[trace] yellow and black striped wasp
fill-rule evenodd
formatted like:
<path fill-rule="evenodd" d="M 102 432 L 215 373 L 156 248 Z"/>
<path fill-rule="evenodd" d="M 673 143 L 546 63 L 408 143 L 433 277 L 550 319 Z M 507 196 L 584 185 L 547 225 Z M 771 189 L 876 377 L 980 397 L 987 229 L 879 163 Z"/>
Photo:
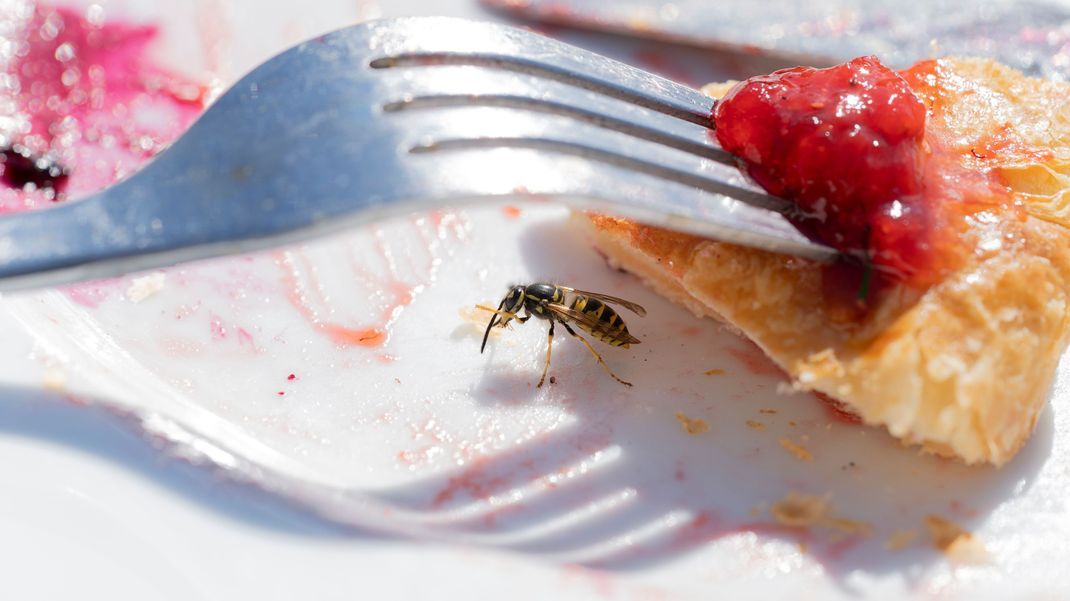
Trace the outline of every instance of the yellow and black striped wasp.
<path fill-rule="evenodd" d="M 548 283 L 510 286 L 509 291 L 496 310 L 482 305 L 478 307 L 493 313 L 485 331 L 481 347 L 481 354 L 484 350 L 491 330 L 494 326 L 505 327 L 514 319 L 523 324 L 533 316 L 549 321 L 548 344 L 545 366 L 537 387 L 541 387 L 545 381 L 550 362 L 555 323 L 561 323 L 569 334 L 580 340 L 614 379 L 627 386 L 633 385 L 620 378 L 613 372 L 594 348 L 570 326 L 570 322 L 606 344 L 627 348 L 641 342 L 629 333 L 624 321 L 608 303 L 620 305 L 641 316 L 645 316 L 646 310 L 638 304 L 615 297 Z M 566 295 L 571 295 L 571 302 L 566 305 Z"/>

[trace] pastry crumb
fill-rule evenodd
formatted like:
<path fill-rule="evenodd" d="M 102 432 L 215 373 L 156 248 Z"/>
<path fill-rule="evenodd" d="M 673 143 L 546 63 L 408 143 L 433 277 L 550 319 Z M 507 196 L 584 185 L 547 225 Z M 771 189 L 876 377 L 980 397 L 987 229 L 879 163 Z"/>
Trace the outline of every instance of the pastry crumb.
<path fill-rule="evenodd" d="M 462 307 L 458 310 L 458 315 L 464 323 L 460 328 L 464 333 L 475 336 L 482 336 L 492 313 L 486 310 L 480 305 L 470 305 Z M 489 338 L 493 339 L 497 339 L 503 334 L 503 329 L 498 327 L 490 329 Z"/>
<path fill-rule="evenodd" d="M 770 506 L 769 511 L 773 518 L 780 524 L 791 527 L 803 528 L 815 526 L 833 531 L 833 537 L 870 537 L 873 532 L 873 526 L 869 522 L 831 515 L 831 504 L 828 496 L 818 496 L 789 492 L 784 498 Z"/>
<path fill-rule="evenodd" d="M 160 271 L 159 272 L 133 279 L 126 291 L 126 296 L 128 300 L 134 303 L 139 303 L 159 293 L 164 287 L 166 279 L 166 275 Z"/>
<path fill-rule="evenodd" d="M 747 427 L 756 430 L 764 430 L 766 426 L 764 423 L 754 420 L 747 420 L 746 423 Z"/>
<path fill-rule="evenodd" d="M 723 375 L 726 373 L 726 370 L 714 368 L 716 369 L 711 369 L 704 372 L 704 375 L 710 376 Z"/>
<path fill-rule="evenodd" d="M 485 326 L 489 319 L 491 313 L 481 308 L 481 305 L 468 305 L 458 309 L 458 314 L 464 321 L 482 325 Z"/>
<path fill-rule="evenodd" d="M 961 537 L 966 536 L 971 536 L 969 532 L 947 519 L 937 515 L 932 514 L 927 516 L 924 521 L 928 530 L 934 546 L 939 550 L 946 551 L 956 541 Z"/>
<path fill-rule="evenodd" d="M 66 373 L 57 367 L 47 367 L 42 376 L 42 387 L 46 390 L 55 392 L 65 390 L 67 381 Z"/>
<path fill-rule="evenodd" d="M 934 547 L 947 555 L 950 559 L 965 563 L 978 563 L 987 560 L 988 554 L 983 544 L 978 537 L 942 516 L 933 514 L 926 516 L 924 521 Z"/>
<path fill-rule="evenodd" d="M 796 443 L 785 437 L 781 437 L 778 442 L 781 446 L 792 454 L 801 461 L 809 462 L 813 461 L 813 455 L 804 447 Z"/>
<path fill-rule="evenodd" d="M 819 521 L 820 526 L 833 530 L 848 536 L 853 536 L 868 537 L 872 535 L 873 527 L 869 522 L 840 517 L 826 516 Z"/>
<path fill-rule="evenodd" d="M 694 419 L 690 418 L 681 412 L 676 412 L 675 417 L 680 423 L 684 431 L 688 434 L 693 436 L 702 434 L 709 431 L 709 425 L 705 420 L 698 418 Z"/>
<path fill-rule="evenodd" d="M 738 80 L 728 80 L 724 82 L 718 82 L 706 84 L 700 88 L 700 91 L 713 98 L 719 98 L 727 93 L 734 85 L 738 83 Z"/>
<path fill-rule="evenodd" d="M 826 348 L 798 362 L 796 366 L 799 382 L 805 384 L 811 383 L 819 379 L 832 377 L 841 378 L 845 375 L 845 369 L 832 348 Z"/>
<path fill-rule="evenodd" d="M 778 382 L 776 389 L 777 394 L 784 396 L 791 396 L 799 393 L 800 389 L 796 388 L 793 384 L 786 382 Z"/>
<path fill-rule="evenodd" d="M 792 527 L 807 527 L 819 523 L 825 516 L 828 509 L 828 502 L 826 498 L 812 495 L 806 495 L 793 492 L 789 492 L 784 498 L 771 505 L 769 511 L 773 518 L 780 524 Z"/>
<path fill-rule="evenodd" d="M 885 549 L 892 551 L 898 551 L 908 546 L 914 542 L 918 535 L 917 529 L 900 529 L 894 531 L 887 540 L 884 545 Z"/>

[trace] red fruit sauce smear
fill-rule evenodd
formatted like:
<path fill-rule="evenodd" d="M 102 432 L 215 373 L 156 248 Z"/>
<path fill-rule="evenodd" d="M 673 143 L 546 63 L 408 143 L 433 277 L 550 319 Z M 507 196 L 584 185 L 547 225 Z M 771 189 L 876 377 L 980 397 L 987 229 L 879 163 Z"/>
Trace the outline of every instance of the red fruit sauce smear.
<path fill-rule="evenodd" d="M 938 282 L 961 263 L 969 251 L 963 239 L 967 215 L 1011 203 L 1009 190 L 991 173 L 967 167 L 967 162 L 946 140 L 947 136 L 928 117 L 926 106 L 912 88 L 911 81 L 920 82 L 931 63 L 921 63 L 912 70 L 895 72 L 868 55 L 829 69 L 797 67 L 750 79 L 735 86 L 716 106 L 713 117 L 719 144 L 740 158 L 747 173 L 772 194 L 794 201 L 800 210 L 791 220 L 806 234 L 853 257 L 879 277 L 874 283 L 898 281 L 920 289 Z M 858 274 L 844 273 L 842 265 L 829 271 L 829 281 L 858 286 Z"/>
<path fill-rule="evenodd" d="M 188 82 L 150 63 L 147 57 L 148 44 L 158 35 L 155 26 L 134 25 L 108 19 L 99 4 L 83 10 L 50 7 L 39 3 L 11 1 L 0 18 L 0 212 L 16 211 L 95 192 L 131 172 L 181 134 L 203 109 L 205 87 Z"/>

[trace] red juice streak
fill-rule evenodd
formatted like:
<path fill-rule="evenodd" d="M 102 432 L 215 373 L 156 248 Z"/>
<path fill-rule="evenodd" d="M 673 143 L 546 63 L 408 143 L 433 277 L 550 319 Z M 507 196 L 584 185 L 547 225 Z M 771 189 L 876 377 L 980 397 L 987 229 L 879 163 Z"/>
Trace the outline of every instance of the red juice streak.
<path fill-rule="evenodd" d="M 309 264 L 307 269 L 300 270 L 293 265 L 292 252 L 277 252 L 275 256 L 281 271 L 283 283 L 290 303 L 307 322 L 337 344 L 344 346 L 357 346 L 374 347 L 386 343 L 385 324 L 383 329 L 372 327 L 362 328 L 352 327 L 324 320 L 313 306 L 309 294 L 314 294 L 322 304 L 326 304 L 326 300 L 318 283 L 314 268 Z M 302 273 L 310 281 L 307 285 L 302 282 Z"/>
<path fill-rule="evenodd" d="M 949 502 L 948 507 L 949 511 L 960 517 L 967 518 L 976 518 L 979 513 L 978 509 L 967 506 L 962 502 L 958 500 L 953 500 Z"/>
<path fill-rule="evenodd" d="M 413 468 L 430 464 L 433 460 L 433 456 L 441 451 L 441 447 L 434 445 L 426 445 L 416 449 L 406 450 L 399 451 L 397 455 L 398 462 L 408 467 Z"/>
<path fill-rule="evenodd" d="M 261 352 L 261 350 L 256 344 L 252 334 L 243 327 L 228 325 L 220 315 L 211 312 L 209 319 L 209 330 L 213 341 L 222 342 L 237 338 L 238 347 L 254 354 Z M 234 338 L 230 336 L 231 333 L 235 334 Z"/>
<path fill-rule="evenodd" d="M 227 336 L 227 330 L 225 325 L 222 320 L 218 315 L 212 314 L 210 318 L 209 326 L 213 340 L 224 340 Z"/>
<path fill-rule="evenodd" d="M 561 567 L 565 583 L 569 584 L 574 580 L 589 586 L 598 597 L 607 599 L 618 598 L 618 592 L 613 576 L 606 572 L 575 564 L 566 564 Z M 629 591 L 635 592 L 634 585 L 629 582 Z M 650 596 L 651 600 L 661 598 L 661 594 Z"/>
<path fill-rule="evenodd" d="M 84 307 L 92 309 L 97 307 L 107 299 L 111 295 L 112 287 L 105 282 L 90 282 L 68 287 L 66 290 L 67 297 L 74 302 Z"/>
<path fill-rule="evenodd" d="M 844 423 L 855 425 L 862 423 L 862 419 L 857 413 L 853 412 L 847 404 L 832 397 L 824 393 L 814 391 L 815 396 L 820 400 L 825 408 L 827 413 L 833 420 Z"/>
<path fill-rule="evenodd" d="M 259 351 L 259 350 L 251 333 L 243 327 L 237 327 L 236 331 L 239 344 L 243 348 L 247 347 L 250 351 Z"/>
<path fill-rule="evenodd" d="M 574 431 L 562 437 L 560 433 L 545 431 L 530 437 L 520 445 L 486 454 L 487 445 L 498 438 L 501 433 L 494 420 L 487 420 L 474 440 L 457 440 L 431 421 L 416 429 L 414 439 L 435 445 L 447 445 L 441 449 L 455 460 L 465 459 L 465 464 L 461 469 L 448 475 L 435 487 L 434 494 L 427 499 L 427 507 L 433 509 L 451 509 L 496 497 L 495 508 L 534 501 L 512 493 L 521 489 L 552 490 L 566 482 L 590 477 L 589 466 L 584 463 L 610 448 L 610 432 L 598 429 L 592 430 Z M 532 455 L 532 449 L 546 448 L 546 444 L 569 451 L 548 457 Z"/>
<path fill-rule="evenodd" d="M 391 326 L 424 289 L 433 282 L 443 256 L 449 252 L 446 243 L 450 241 L 465 241 L 467 233 L 467 222 L 452 213 L 436 211 L 410 220 L 411 231 L 394 233 L 389 242 L 383 229 L 376 229 L 368 236 L 353 240 L 347 259 L 353 281 L 359 283 L 359 301 L 371 303 L 372 318 L 363 315 L 344 318 L 327 317 L 356 304 L 334 294 L 328 294 L 329 288 L 321 281 L 317 267 L 304 251 L 278 252 L 275 256 L 290 303 L 310 325 L 337 344 L 344 346 L 379 347 L 388 343 Z M 371 251 L 358 243 L 371 241 Z M 399 262 L 396 249 L 403 251 Z M 350 290 L 345 293 L 352 298 L 354 291 Z M 383 361 L 390 361 L 390 357 L 382 356 Z"/>
<path fill-rule="evenodd" d="M 489 459 L 485 456 L 477 458 L 457 476 L 451 477 L 445 485 L 435 496 L 431 501 L 431 508 L 440 508 L 458 496 L 463 494 L 474 500 L 485 500 L 494 495 L 508 490 L 508 486 L 513 480 L 510 474 L 489 474 L 487 470 Z"/>
<path fill-rule="evenodd" d="M 786 378 L 786 373 L 762 352 L 757 346 L 751 344 L 744 348 L 726 348 L 727 352 L 743 365 L 747 372 L 753 375 L 775 377 L 781 379 Z"/>

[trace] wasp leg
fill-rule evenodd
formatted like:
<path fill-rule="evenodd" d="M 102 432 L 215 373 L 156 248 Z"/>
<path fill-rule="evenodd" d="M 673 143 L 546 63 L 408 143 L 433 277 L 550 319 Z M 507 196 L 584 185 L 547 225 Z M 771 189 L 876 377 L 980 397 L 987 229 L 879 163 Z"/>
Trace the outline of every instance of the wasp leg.
<path fill-rule="evenodd" d="M 576 333 L 565 321 L 561 323 L 572 336 L 580 340 L 612 377 L 619 382 L 632 388 L 633 384 L 622 379 L 616 375 L 592 346 L 581 336 Z"/>
<path fill-rule="evenodd" d="M 548 335 L 548 342 L 546 360 L 543 373 L 536 387 L 540 389 L 544 382 L 550 365 L 554 332 L 554 321 L 551 320 Z M 526 316 L 530 318 L 530 315 Z"/>
<path fill-rule="evenodd" d="M 497 310 L 485 305 L 478 304 L 474 306 L 478 309 L 486 311 L 495 314 L 492 319 L 499 316 L 506 316 L 510 318 L 517 318 L 517 314 L 502 310 Z"/>

